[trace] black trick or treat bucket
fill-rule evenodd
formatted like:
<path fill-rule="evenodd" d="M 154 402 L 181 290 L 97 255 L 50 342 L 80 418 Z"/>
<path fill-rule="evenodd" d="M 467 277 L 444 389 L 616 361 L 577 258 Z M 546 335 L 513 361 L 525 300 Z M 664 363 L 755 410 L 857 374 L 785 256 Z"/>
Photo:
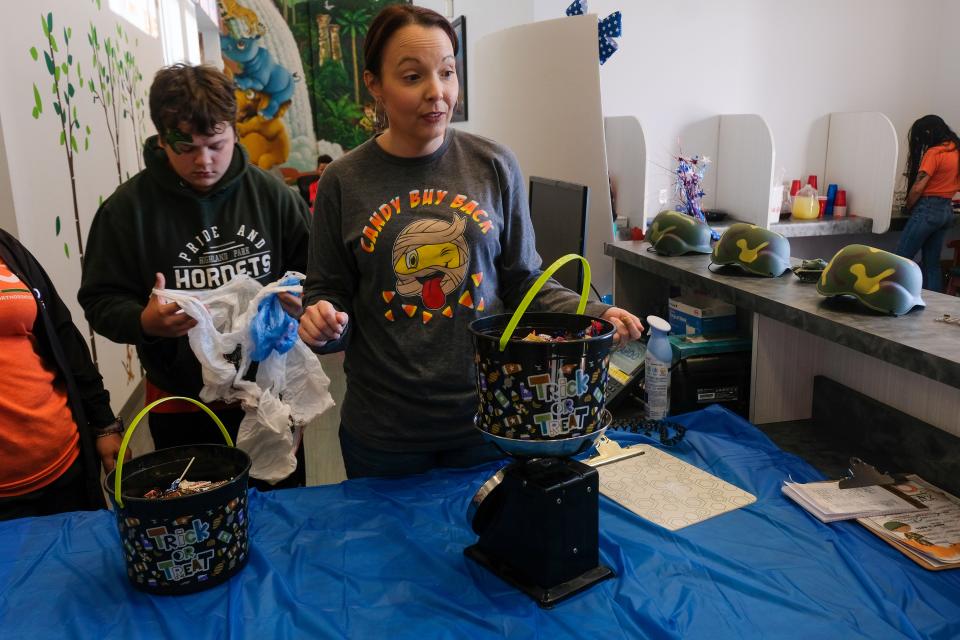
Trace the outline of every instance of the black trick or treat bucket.
<path fill-rule="evenodd" d="M 124 435 L 115 470 L 103 482 L 113 504 L 129 579 L 136 588 L 155 594 L 187 594 L 208 588 L 226 581 L 245 566 L 249 555 L 247 500 L 248 477 L 251 461 L 245 452 L 236 448 L 221 421 L 208 407 L 191 398 L 167 397 L 149 404 L 135 418 Z M 158 450 L 135 458 L 124 464 L 123 458 L 132 434 L 143 417 L 157 404 L 175 399 L 188 401 L 198 406 L 213 419 L 225 437 L 228 446 L 210 444 L 182 446 Z M 145 498 L 144 494 L 155 488 L 167 489 L 190 465 L 184 479 L 191 481 L 229 481 L 223 485 L 205 492 L 160 499 Z"/>
<path fill-rule="evenodd" d="M 554 448 L 541 446 L 549 441 L 590 439 L 606 426 L 604 406 L 610 353 L 615 329 L 608 321 L 583 315 L 590 286 L 590 265 L 581 256 L 570 254 L 557 260 L 541 275 L 524 297 L 514 314 L 496 315 L 474 321 L 470 326 L 476 351 L 478 408 L 475 424 L 486 437 L 508 452 L 523 455 Z M 531 301 L 549 277 L 561 266 L 576 258 L 584 263 L 584 282 L 577 314 L 559 313 L 524 313 Z M 562 341 L 525 341 L 533 332 L 540 336 L 563 337 Z M 525 448 L 520 441 L 533 445 Z"/>

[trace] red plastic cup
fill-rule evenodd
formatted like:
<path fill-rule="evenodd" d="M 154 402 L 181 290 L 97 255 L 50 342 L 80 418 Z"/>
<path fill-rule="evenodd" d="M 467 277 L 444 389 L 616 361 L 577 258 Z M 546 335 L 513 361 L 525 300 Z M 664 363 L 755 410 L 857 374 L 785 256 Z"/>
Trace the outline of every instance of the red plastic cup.
<path fill-rule="evenodd" d="M 792 180 L 790 191 L 790 197 L 796 196 L 801 187 L 801 181 L 798 179 Z"/>
<path fill-rule="evenodd" d="M 846 190 L 838 190 L 836 196 L 835 202 L 835 206 L 847 206 L 846 197 Z"/>
<path fill-rule="evenodd" d="M 818 196 L 819 212 L 819 217 L 824 217 L 826 204 L 827 204 L 827 196 Z"/>
<path fill-rule="evenodd" d="M 815 190 L 818 190 L 818 180 L 816 175 L 809 175 L 807 184 L 811 185 Z"/>

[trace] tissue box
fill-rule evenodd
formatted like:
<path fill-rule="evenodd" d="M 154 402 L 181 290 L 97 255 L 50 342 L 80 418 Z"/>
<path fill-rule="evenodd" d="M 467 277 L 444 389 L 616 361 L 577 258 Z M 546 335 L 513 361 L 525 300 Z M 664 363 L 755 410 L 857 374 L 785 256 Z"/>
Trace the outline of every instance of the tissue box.
<path fill-rule="evenodd" d="M 673 335 L 714 335 L 734 332 L 736 328 L 736 309 L 733 305 L 704 296 L 692 294 L 669 299 L 669 321 Z"/>

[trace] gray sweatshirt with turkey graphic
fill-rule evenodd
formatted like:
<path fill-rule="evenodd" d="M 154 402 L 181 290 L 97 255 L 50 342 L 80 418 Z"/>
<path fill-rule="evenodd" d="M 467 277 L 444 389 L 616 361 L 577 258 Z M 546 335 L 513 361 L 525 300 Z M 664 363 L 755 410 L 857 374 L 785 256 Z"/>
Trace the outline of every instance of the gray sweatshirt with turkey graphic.
<path fill-rule="evenodd" d="M 348 329 L 339 341 L 325 345 L 324 352 L 345 349 L 347 392 L 341 411 L 342 427 L 372 448 L 390 451 L 434 451 L 480 443 L 472 424 L 477 405 L 473 348 L 469 325 L 476 318 L 513 311 L 541 271 L 541 260 L 536 251 L 523 177 L 514 155 L 505 147 L 487 139 L 450 129 L 441 148 L 426 157 L 410 158 L 391 156 L 372 139 L 331 164 L 320 181 L 311 233 L 305 296 L 307 306 L 324 299 L 349 315 Z M 574 312 L 580 296 L 549 280 L 535 301 L 536 309 Z M 586 313 L 599 316 L 609 307 L 591 302 Z"/>

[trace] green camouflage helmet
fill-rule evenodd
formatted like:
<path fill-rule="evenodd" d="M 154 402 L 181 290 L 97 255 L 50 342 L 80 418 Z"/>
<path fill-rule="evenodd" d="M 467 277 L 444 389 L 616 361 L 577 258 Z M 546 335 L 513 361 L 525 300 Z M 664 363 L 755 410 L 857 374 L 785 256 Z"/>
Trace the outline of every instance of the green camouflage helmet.
<path fill-rule="evenodd" d="M 926 306 L 921 298 L 922 274 L 918 265 L 913 261 L 883 250 L 859 244 L 853 244 L 845 247 L 836 253 L 822 273 L 817 285 L 818 292 L 823 296 L 853 295 L 870 309 L 897 316 L 905 314 L 915 306 Z"/>
<path fill-rule="evenodd" d="M 790 245 L 788 240 L 778 233 L 747 223 L 735 223 L 726 230 L 714 247 L 711 257 L 711 262 L 720 265 L 729 265 L 734 264 L 751 273 L 764 276 L 779 277 L 790 268 Z"/>
<path fill-rule="evenodd" d="M 686 214 L 676 211 L 663 211 L 657 215 L 648 231 L 646 239 L 653 247 L 657 253 L 668 256 L 677 256 L 692 252 L 708 254 L 711 252 L 711 230 L 709 226 Z"/>

